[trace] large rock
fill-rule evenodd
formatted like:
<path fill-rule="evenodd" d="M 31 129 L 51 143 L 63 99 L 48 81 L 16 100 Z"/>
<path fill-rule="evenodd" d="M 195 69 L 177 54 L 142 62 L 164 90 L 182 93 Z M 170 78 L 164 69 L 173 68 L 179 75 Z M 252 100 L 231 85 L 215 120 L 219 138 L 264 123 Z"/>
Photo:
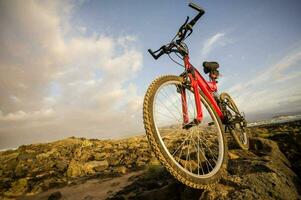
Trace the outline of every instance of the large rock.
<path fill-rule="evenodd" d="M 109 155 L 108 153 L 103 153 L 105 152 L 99 153 L 100 152 L 94 154 L 94 159 L 98 161 L 101 161 L 107 158 Z"/>
<path fill-rule="evenodd" d="M 147 173 L 132 184 L 117 193 L 112 199 L 122 199 L 128 197 L 135 199 L 222 199 L 243 199 L 247 200 L 258 199 L 300 199 L 298 192 L 298 188 L 300 188 L 300 184 L 296 175 L 290 168 L 290 163 L 279 149 L 277 144 L 273 141 L 261 138 L 251 138 L 250 143 L 250 151 L 246 151 L 238 149 L 234 149 L 230 150 L 231 154 L 228 165 L 228 175 L 222 178 L 220 182 L 204 190 L 195 190 L 185 186 L 177 181 L 162 168 L 154 166 Z"/>
<path fill-rule="evenodd" d="M 79 177 L 85 174 L 84 173 L 84 172 L 82 168 L 83 168 L 81 163 L 73 159 L 69 164 L 67 171 L 67 176 L 70 177 Z"/>
<path fill-rule="evenodd" d="M 10 189 L 3 194 L 7 197 L 17 197 L 23 195 L 28 189 L 29 188 L 28 181 L 26 178 L 22 178 L 24 179 L 20 179 L 12 183 L 12 185 Z"/>
<path fill-rule="evenodd" d="M 120 167 L 116 167 L 113 171 L 118 174 L 126 174 L 128 170 L 127 169 L 127 168 L 123 166 L 118 166 Z"/>
<path fill-rule="evenodd" d="M 86 174 L 94 174 L 96 172 L 101 172 L 107 169 L 109 165 L 108 161 L 104 160 L 105 161 L 91 161 L 84 164 L 83 169 Z"/>
<path fill-rule="evenodd" d="M 299 179 L 294 172 L 289 168 L 290 164 L 289 162 L 280 150 L 275 142 L 261 138 L 253 138 L 250 140 L 251 152 L 240 150 L 236 150 L 236 152 L 240 157 L 229 161 L 228 172 L 229 172 L 228 176 L 222 179 L 221 182 L 204 191 L 201 199 L 296 199 L 300 198 L 296 186 L 296 179 Z"/>

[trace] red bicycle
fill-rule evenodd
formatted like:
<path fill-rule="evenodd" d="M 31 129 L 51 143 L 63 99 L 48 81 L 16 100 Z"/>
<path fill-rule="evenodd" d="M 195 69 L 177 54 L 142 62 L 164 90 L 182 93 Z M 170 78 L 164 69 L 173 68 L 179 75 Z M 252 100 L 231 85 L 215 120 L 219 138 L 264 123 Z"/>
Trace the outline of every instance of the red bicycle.
<path fill-rule="evenodd" d="M 168 75 L 162 76 L 154 80 L 149 87 L 145 95 L 143 107 L 143 116 L 146 133 L 152 149 L 159 160 L 173 176 L 183 183 L 194 188 L 204 188 L 206 184 L 216 183 L 225 171 L 227 166 L 227 147 L 224 133 L 229 132 L 241 148 L 247 150 L 249 146 L 248 138 L 245 130 L 246 126 L 246 121 L 244 115 L 240 113 L 232 98 L 227 93 L 217 94 L 217 80 L 219 76 L 219 64 L 216 62 L 204 62 L 203 67 L 205 74 L 209 74 L 209 81 L 206 81 L 198 71 L 189 61 L 189 51 L 187 45 L 183 42 L 193 31 L 193 27 L 200 17 L 205 13 L 203 9 L 196 4 L 190 3 L 189 6 L 199 12 L 189 23 L 189 16 L 186 20 L 170 43 L 164 45 L 156 51 L 148 50 L 155 60 L 164 54 L 166 54 L 176 63 L 184 67 L 184 71 L 180 76 Z M 171 52 L 175 54 L 184 61 L 184 66 L 177 62 L 170 56 Z"/>

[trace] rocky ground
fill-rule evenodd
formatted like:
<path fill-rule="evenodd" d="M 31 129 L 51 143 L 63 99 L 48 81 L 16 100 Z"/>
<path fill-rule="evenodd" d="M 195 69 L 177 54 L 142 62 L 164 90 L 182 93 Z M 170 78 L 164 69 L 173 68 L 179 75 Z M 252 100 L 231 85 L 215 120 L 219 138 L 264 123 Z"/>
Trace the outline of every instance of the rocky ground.
<path fill-rule="evenodd" d="M 232 142 L 229 143 L 229 152 L 228 175 L 217 184 L 205 190 L 197 190 L 189 188 L 175 180 L 156 160 L 150 150 L 146 138 L 142 136 L 121 140 L 90 140 L 82 138 L 69 138 L 52 143 L 21 146 L 16 150 L 0 152 L 0 199 L 83 199 L 87 200 L 98 199 L 231 199 L 300 199 L 301 189 L 300 179 L 301 175 L 301 133 L 301 121 L 276 125 L 265 125 L 249 128 L 248 132 L 252 137 L 250 143 L 250 151 L 245 151 L 234 148 Z"/>

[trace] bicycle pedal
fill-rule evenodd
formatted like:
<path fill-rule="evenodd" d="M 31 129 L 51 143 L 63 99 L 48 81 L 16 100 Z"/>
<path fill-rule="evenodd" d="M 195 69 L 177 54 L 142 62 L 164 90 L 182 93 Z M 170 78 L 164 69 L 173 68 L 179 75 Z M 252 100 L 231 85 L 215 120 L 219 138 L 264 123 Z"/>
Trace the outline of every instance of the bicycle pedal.
<path fill-rule="evenodd" d="M 190 122 L 186 124 L 184 124 L 182 128 L 187 130 L 194 126 L 196 126 L 201 122 L 199 122 L 195 119 Z"/>
<path fill-rule="evenodd" d="M 208 126 L 210 126 L 214 125 L 214 122 L 210 122 L 209 121 Z"/>

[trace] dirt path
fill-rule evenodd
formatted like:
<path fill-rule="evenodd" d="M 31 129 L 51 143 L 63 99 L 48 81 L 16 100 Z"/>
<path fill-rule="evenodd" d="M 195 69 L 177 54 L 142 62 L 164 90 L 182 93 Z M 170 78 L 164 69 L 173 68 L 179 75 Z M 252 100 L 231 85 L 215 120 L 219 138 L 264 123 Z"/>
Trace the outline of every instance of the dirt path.
<path fill-rule="evenodd" d="M 100 200 L 108 198 L 109 196 L 125 187 L 126 186 L 131 184 L 134 180 L 129 178 L 141 175 L 144 171 L 139 171 L 137 172 L 133 172 L 120 177 L 118 177 L 102 180 L 97 179 L 93 179 L 89 180 L 84 183 L 76 185 L 68 186 L 61 188 L 57 188 L 46 191 L 34 196 L 28 196 L 19 199 L 30 200 L 48 200 L 49 196 L 56 192 L 61 192 L 61 200 Z"/>

